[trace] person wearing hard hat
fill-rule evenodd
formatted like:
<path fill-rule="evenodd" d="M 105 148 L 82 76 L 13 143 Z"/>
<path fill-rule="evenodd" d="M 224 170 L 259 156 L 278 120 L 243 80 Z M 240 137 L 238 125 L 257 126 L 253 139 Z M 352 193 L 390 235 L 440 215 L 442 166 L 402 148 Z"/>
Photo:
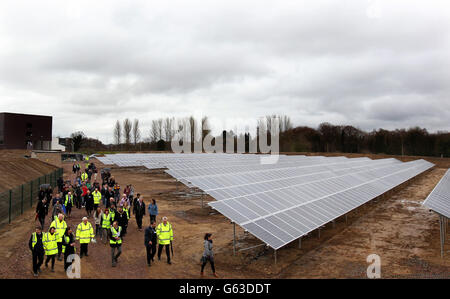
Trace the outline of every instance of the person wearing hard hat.
<path fill-rule="evenodd" d="M 80 243 L 80 258 L 84 257 L 83 256 L 83 255 L 88 256 L 88 246 L 91 241 L 94 237 L 94 231 L 92 225 L 88 222 L 88 218 L 87 217 L 83 217 L 81 223 L 77 226 L 76 235 L 76 240 L 81 242 Z"/>

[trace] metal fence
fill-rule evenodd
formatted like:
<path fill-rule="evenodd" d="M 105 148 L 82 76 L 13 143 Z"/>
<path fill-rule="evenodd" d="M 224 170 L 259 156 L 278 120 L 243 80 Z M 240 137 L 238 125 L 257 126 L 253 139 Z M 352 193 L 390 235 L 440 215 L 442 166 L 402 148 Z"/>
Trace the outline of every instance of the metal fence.
<path fill-rule="evenodd" d="M 50 184 L 54 189 L 56 185 L 57 179 L 63 175 L 63 169 L 59 168 L 52 172 L 14 188 L 0 193 L 0 227 L 12 221 L 16 217 L 21 215 L 36 203 L 41 184 Z"/>

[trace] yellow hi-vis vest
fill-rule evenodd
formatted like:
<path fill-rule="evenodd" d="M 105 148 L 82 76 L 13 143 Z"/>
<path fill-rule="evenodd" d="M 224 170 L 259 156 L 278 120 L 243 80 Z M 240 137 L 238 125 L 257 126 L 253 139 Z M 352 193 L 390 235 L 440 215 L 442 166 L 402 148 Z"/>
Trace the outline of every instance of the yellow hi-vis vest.
<path fill-rule="evenodd" d="M 64 236 L 65 241 L 67 244 L 70 240 L 70 237 L 65 235 Z M 62 245 L 62 253 L 65 253 L 66 246 L 64 245 Z M 74 252 L 76 252 L 76 248 L 74 248 Z"/>
<path fill-rule="evenodd" d="M 43 244 L 46 256 L 56 255 L 58 253 L 57 240 L 57 236 L 56 232 L 52 235 L 48 232 L 43 234 Z"/>
<path fill-rule="evenodd" d="M 97 205 L 100 204 L 101 198 L 102 196 L 100 192 L 99 191 L 95 191 L 91 194 L 93 195 L 94 203 L 95 204 Z"/>
<path fill-rule="evenodd" d="M 128 221 L 130 218 L 129 213 L 129 209 L 124 208 L 123 209 L 126 213 Z"/>
<path fill-rule="evenodd" d="M 80 240 L 80 244 L 86 244 L 90 243 L 91 239 L 94 238 L 94 231 L 92 226 L 88 221 L 86 225 L 82 222 L 77 227 L 76 236 L 76 240 Z"/>
<path fill-rule="evenodd" d="M 69 194 L 67 194 L 65 198 L 65 205 L 67 208 L 69 201 Z M 70 195 L 70 202 L 73 206 L 73 195 Z"/>
<path fill-rule="evenodd" d="M 51 223 L 50 228 L 53 227 L 55 228 L 55 233 L 57 236 L 57 242 L 60 243 L 62 242 L 62 238 L 65 233 L 65 231 L 67 227 L 65 220 L 64 219 L 61 223 L 59 220 L 60 219 L 56 219 Z"/>
<path fill-rule="evenodd" d="M 171 224 L 168 221 L 166 226 L 162 223 L 159 224 L 156 230 L 157 235 L 159 244 L 164 245 L 169 245 L 172 240 L 173 242 L 173 232 Z"/>
<path fill-rule="evenodd" d="M 81 177 L 82 181 L 86 181 L 88 178 L 88 174 L 85 172 L 81 174 Z"/>
<path fill-rule="evenodd" d="M 117 231 L 114 227 L 113 225 L 111 228 L 112 238 L 110 240 L 110 244 L 115 245 L 117 244 L 118 245 L 122 244 L 122 239 L 120 238 L 119 240 L 115 240 L 115 237 L 120 237 L 122 231 L 122 227 L 120 226 L 119 226 Z"/>
<path fill-rule="evenodd" d="M 35 246 L 37 242 L 37 234 L 35 231 L 32 235 L 32 248 L 34 249 Z"/>
<path fill-rule="evenodd" d="M 108 214 L 106 217 L 106 214 L 102 214 L 102 228 L 109 229 L 111 226 L 111 214 Z"/>

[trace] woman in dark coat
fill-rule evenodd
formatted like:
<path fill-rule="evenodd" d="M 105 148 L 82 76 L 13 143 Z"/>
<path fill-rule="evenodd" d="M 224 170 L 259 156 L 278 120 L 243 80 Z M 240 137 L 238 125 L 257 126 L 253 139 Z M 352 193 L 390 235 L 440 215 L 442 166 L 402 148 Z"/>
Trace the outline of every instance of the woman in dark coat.
<path fill-rule="evenodd" d="M 72 263 L 73 262 L 69 263 L 67 261 L 67 259 L 71 254 L 75 254 L 76 249 L 75 248 L 75 237 L 73 234 L 71 227 L 68 226 L 62 239 L 62 243 L 64 254 L 64 269 L 66 272 L 68 268 Z"/>

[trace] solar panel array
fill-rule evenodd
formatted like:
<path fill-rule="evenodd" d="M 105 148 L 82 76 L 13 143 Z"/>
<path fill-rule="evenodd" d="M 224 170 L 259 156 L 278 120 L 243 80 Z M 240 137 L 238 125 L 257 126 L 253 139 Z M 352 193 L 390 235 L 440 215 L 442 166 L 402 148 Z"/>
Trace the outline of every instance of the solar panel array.
<path fill-rule="evenodd" d="M 395 159 L 386 159 L 372 160 L 368 158 L 325 157 L 319 156 L 280 156 L 276 164 L 260 164 L 261 155 L 218 154 L 124 154 L 122 155 L 108 155 L 99 159 L 104 163 L 115 164 L 119 166 L 144 166 L 150 169 L 161 168 L 168 168 L 167 173 L 190 187 L 198 187 L 218 201 L 209 203 L 209 205 L 274 249 L 278 249 L 373 199 L 434 166 L 433 164 L 423 160 L 419 160 L 405 163 Z"/>
<path fill-rule="evenodd" d="M 424 202 L 423 205 L 439 214 L 444 216 L 450 219 L 450 169 L 449 169 L 427 198 Z"/>

